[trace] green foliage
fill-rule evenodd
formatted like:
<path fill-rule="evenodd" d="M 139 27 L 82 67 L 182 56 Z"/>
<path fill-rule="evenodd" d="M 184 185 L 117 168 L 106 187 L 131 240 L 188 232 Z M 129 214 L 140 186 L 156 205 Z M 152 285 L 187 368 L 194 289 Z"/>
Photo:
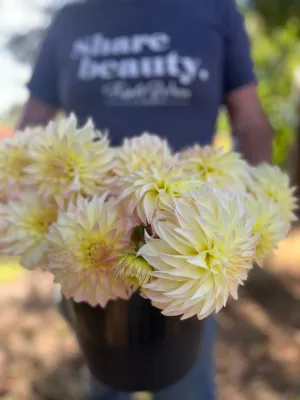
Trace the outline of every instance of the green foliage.
<path fill-rule="evenodd" d="M 270 120 L 275 132 L 274 149 L 274 162 L 281 164 L 285 161 L 289 148 L 292 144 L 294 139 L 295 116 L 295 110 L 294 105 L 291 99 L 291 91 L 295 67 L 300 63 L 299 28 L 298 24 L 291 20 L 282 27 L 271 32 L 266 29 L 264 22 L 256 13 L 249 13 L 246 19 L 248 31 L 252 41 L 252 48 L 256 71 L 259 83 L 259 93 L 264 109 Z"/>
<path fill-rule="evenodd" d="M 289 20 L 287 23 L 280 27 L 271 31 L 266 27 L 265 21 L 257 12 L 248 12 L 246 15 L 246 26 L 252 42 L 252 51 L 258 82 L 258 88 L 263 107 L 272 125 L 275 132 L 274 147 L 274 162 L 282 165 L 285 161 L 289 150 L 294 141 L 295 119 L 295 108 L 291 96 L 291 91 L 295 67 L 300 64 L 300 25 L 293 20 Z M 223 130 L 228 128 L 228 122 L 222 112 L 218 122 L 218 129 Z M 287 0 L 279 0 L 283 3 Z M 266 0 L 272 2 L 275 0 Z"/>
<path fill-rule="evenodd" d="M 292 20 L 299 24 L 300 16 L 300 4 L 299 0 L 254 0 L 254 4 L 257 11 L 264 19 L 267 28 L 271 31 L 280 27 L 285 27 L 288 22 Z"/>

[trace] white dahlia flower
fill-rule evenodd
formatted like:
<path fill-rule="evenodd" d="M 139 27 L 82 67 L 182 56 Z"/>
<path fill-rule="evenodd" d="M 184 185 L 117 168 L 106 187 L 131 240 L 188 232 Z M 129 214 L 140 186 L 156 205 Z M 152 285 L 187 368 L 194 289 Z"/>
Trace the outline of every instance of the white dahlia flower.
<path fill-rule="evenodd" d="M 252 262 L 255 252 L 257 237 L 253 235 L 253 221 L 250 217 L 244 197 L 230 192 L 226 192 L 210 185 L 206 185 L 194 192 L 193 200 L 176 199 L 174 212 L 176 216 L 176 222 L 161 221 L 157 222 L 156 227 L 158 238 L 146 236 L 146 244 L 138 253 L 156 270 L 150 274 L 155 278 L 151 283 L 143 286 L 143 293 L 166 315 L 182 315 L 182 319 L 196 315 L 200 319 L 204 318 L 214 311 L 218 312 L 226 303 L 230 293 L 236 299 L 238 288 L 246 278 L 249 270 L 252 266 Z"/>
<path fill-rule="evenodd" d="M 27 183 L 36 186 L 39 192 L 46 197 L 68 198 L 74 194 L 80 194 L 86 196 L 102 194 L 107 190 L 106 180 L 113 165 L 114 152 L 109 146 L 109 142 L 106 136 L 96 131 L 91 121 L 81 128 L 77 128 L 77 120 L 73 114 L 69 118 L 55 122 L 51 122 L 45 129 L 44 133 L 36 137 L 30 147 L 29 153 L 33 163 L 25 169 L 27 176 Z"/>
<path fill-rule="evenodd" d="M 195 146 L 187 149 L 179 154 L 182 165 L 185 171 L 193 175 L 198 179 L 206 183 L 212 183 L 222 189 L 235 191 L 244 192 L 246 183 L 250 183 L 251 180 L 250 175 L 246 161 L 242 159 L 240 154 L 232 151 L 225 152 L 221 149 L 210 146 L 203 146 L 195 145 Z"/>
<path fill-rule="evenodd" d="M 188 175 L 182 172 L 180 168 L 161 165 L 160 169 L 152 167 L 142 169 L 138 172 L 133 173 L 128 176 L 123 178 L 123 193 L 120 200 L 126 205 L 130 215 L 137 215 L 145 225 L 152 223 L 157 212 L 164 210 L 173 209 L 175 199 L 181 197 L 185 194 L 190 194 L 196 188 L 201 187 L 203 183 L 193 179 Z"/>
<path fill-rule="evenodd" d="M 55 281 L 61 285 L 62 293 L 68 298 L 72 297 L 77 302 L 85 301 L 93 306 L 100 305 L 104 308 L 108 301 L 119 298 L 126 299 L 130 296 L 131 290 L 113 274 L 113 270 L 119 259 L 125 253 L 134 251 L 130 239 L 132 234 L 124 228 L 123 219 L 119 216 L 116 204 L 113 200 L 107 200 L 105 196 L 91 198 L 92 200 L 82 200 L 77 210 L 67 212 L 60 214 L 57 223 L 53 225 L 47 237 L 48 243 L 48 253 L 49 269 L 54 275 Z"/>
<path fill-rule="evenodd" d="M 146 168 L 150 166 L 159 168 L 163 164 L 172 162 L 172 154 L 167 141 L 156 135 L 145 133 L 141 135 L 131 138 L 126 138 L 121 147 L 117 148 L 116 155 L 116 164 L 114 168 L 114 171 L 117 177 L 123 177 L 134 172 L 138 172 L 142 168 Z"/>
<path fill-rule="evenodd" d="M 297 219 L 294 213 L 297 207 L 297 202 L 294 193 L 296 188 L 291 187 L 289 176 L 281 170 L 278 166 L 274 166 L 267 164 L 262 164 L 254 167 L 252 166 L 249 168 L 253 179 L 253 184 L 248 187 L 249 191 L 255 195 L 259 201 L 260 196 L 267 196 L 271 202 L 275 202 L 279 206 L 283 220 L 288 225 Z"/>

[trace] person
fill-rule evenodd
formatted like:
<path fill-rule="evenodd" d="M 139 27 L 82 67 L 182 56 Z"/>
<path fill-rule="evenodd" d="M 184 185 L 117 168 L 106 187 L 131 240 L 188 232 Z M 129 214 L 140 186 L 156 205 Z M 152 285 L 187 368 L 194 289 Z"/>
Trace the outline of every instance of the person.
<path fill-rule="evenodd" d="M 119 145 L 124 137 L 131 137 L 146 131 L 165 136 L 175 151 L 198 142 L 204 145 L 212 142 L 219 110 L 223 105 L 227 109 L 233 133 L 238 140 L 240 150 L 250 163 L 270 162 L 272 153 L 272 129 L 263 111 L 258 95 L 249 42 L 242 18 L 233 0 L 87 0 L 65 6 L 56 16 L 47 32 L 28 85 L 30 95 L 19 122 L 20 129 L 30 126 L 45 124 L 61 109 L 67 113 L 74 112 L 82 125 L 91 116 L 99 130 L 109 130 L 112 145 Z M 213 349 L 216 333 L 216 323 L 212 316 L 206 319 L 199 361 L 183 380 L 153 395 L 156 400 L 172 400 L 192 399 L 215 400 Z M 129 395 L 117 392 L 91 379 L 89 399 L 129 399 Z"/>

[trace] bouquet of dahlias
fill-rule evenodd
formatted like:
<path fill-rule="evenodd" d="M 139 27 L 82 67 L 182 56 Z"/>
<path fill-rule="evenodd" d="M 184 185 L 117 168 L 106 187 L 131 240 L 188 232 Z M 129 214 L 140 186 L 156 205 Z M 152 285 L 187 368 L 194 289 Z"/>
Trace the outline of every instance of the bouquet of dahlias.
<path fill-rule="evenodd" d="M 66 298 L 104 308 L 110 300 L 128 299 L 136 289 L 166 316 L 180 316 L 185 319 L 195 316 L 202 319 L 224 307 L 230 295 L 237 299 L 239 286 L 243 284 L 254 263 L 262 266 L 281 240 L 287 235 L 295 218 L 294 214 L 296 203 L 288 177 L 277 167 L 268 165 L 250 166 L 236 152 L 224 152 L 209 146 L 201 147 L 197 145 L 174 154 L 166 141 L 147 133 L 125 140 L 121 147 L 111 148 L 108 136 L 96 130 L 91 121 L 79 129 L 75 116 L 52 123 L 44 128 L 29 129 L 3 141 L 0 146 L 0 197 L 2 201 L 0 209 L 0 253 L 20 256 L 22 266 L 30 269 L 39 268 L 51 272 Z"/>

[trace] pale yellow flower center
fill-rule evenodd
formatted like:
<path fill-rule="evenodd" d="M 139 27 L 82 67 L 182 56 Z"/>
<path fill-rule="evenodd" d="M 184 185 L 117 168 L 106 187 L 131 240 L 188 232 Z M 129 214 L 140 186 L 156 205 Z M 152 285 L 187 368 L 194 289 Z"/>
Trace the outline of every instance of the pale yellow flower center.
<path fill-rule="evenodd" d="M 19 170 L 19 173 L 23 173 L 23 168 L 27 167 L 30 163 L 30 159 L 24 155 L 18 155 L 18 158 L 14 159 L 12 164 L 14 170 Z"/>
<path fill-rule="evenodd" d="M 28 226 L 33 228 L 34 231 L 38 234 L 43 235 L 47 233 L 49 229 L 49 227 L 57 218 L 57 211 L 53 209 L 48 209 L 47 211 L 39 215 L 35 215 L 30 217 L 27 222 Z"/>
<path fill-rule="evenodd" d="M 106 243 L 103 239 L 95 242 L 87 244 L 88 245 L 84 246 L 83 252 L 85 255 L 85 265 L 90 268 L 102 268 L 106 269 L 112 262 L 114 258 L 114 249 L 112 244 Z"/>
<path fill-rule="evenodd" d="M 206 250 L 207 252 L 205 256 L 204 260 L 208 268 L 212 274 L 221 273 L 225 270 L 229 262 L 228 255 L 229 257 L 230 253 L 228 253 L 228 248 L 225 249 L 226 246 L 221 246 L 220 243 L 216 246 L 213 239 L 212 241 L 211 239 L 210 244 L 208 241 Z M 227 254 L 227 256 L 224 255 Z"/>
<path fill-rule="evenodd" d="M 225 176 L 225 174 L 223 171 L 216 168 L 212 166 L 200 164 L 198 164 L 197 168 L 202 177 L 206 180 L 209 175 L 213 175 L 218 174 L 221 178 L 221 176 Z"/>
<path fill-rule="evenodd" d="M 75 172 L 75 165 L 76 165 L 75 161 L 69 160 L 70 161 L 65 161 L 64 164 L 59 160 L 55 161 L 51 161 L 49 167 L 49 173 L 54 176 L 58 178 L 65 178 L 66 176 L 73 177 Z"/>
<path fill-rule="evenodd" d="M 19 178 L 24 176 L 25 175 L 24 168 L 25 168 L 30 165 L 31 159 L 24 154 L 22 153 L 17 153 L 15 154 L 11 154 L 5 161 L 5 165 L 3 165 L 4 169 L 11 175 L 7 178 L 15 177 L 13 178 Z"/>
<path fill-rule="evenodd" d="M 162 191 L 166 193 L 167 193 L 171 192 L 171 188 L 169 183 L 165 180 L 163 179 L 159 179 L 155 184 L 155 188 L 157 192 L 161 192 Z"/>

